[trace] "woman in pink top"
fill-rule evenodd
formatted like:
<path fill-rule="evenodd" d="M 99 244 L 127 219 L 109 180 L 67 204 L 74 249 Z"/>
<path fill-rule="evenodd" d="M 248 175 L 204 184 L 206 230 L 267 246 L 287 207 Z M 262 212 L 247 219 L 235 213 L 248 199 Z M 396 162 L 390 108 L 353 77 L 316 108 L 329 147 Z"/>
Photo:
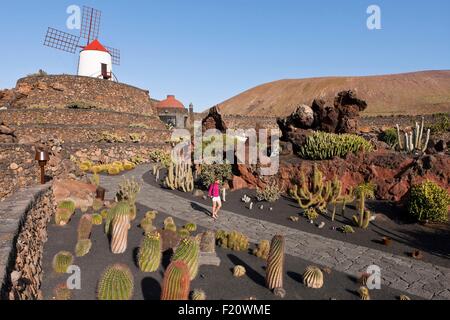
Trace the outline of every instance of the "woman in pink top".
<path fill-rule="evenodd" d="M 222 205 L 220 195 L 220 182 L 217 178 L 214 183 L 210 185 L 208 194 L 211 199 L 212 197 L 213 204 L 213 208 L 212 215 L 213 219 L 217 219 L 218 217 L 218 213 L 221 208 Z"/>

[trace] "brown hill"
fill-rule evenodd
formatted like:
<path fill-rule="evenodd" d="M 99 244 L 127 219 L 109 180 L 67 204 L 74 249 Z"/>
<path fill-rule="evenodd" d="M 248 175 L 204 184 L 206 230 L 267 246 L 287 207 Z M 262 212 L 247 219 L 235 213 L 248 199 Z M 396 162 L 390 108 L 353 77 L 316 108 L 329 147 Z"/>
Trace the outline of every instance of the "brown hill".
<path fill-rule="evenodd" d="M 272 116 L 285 116 L 291 113 L 298 105 L 303 104 L 311 105 L 312 101 L 316 98 L 328 99 L 333 97 L 341 90 L 354 90 L 360 98 L 367 101 L 368 107 L 364 114 L 365 116 L 380 115 L 405 114 L 414 115 L 421 114 L 444 113 L 450 112 L 450 70 L 443 71 L 429 71 L 391 75 L 356 77 L 337 77 L 302 79 L 282 80 L 261 85 L 240 94 L 220 104 L 218 109 L 224 114 L 234 114 L 255 116 L 259 115 Z"/>

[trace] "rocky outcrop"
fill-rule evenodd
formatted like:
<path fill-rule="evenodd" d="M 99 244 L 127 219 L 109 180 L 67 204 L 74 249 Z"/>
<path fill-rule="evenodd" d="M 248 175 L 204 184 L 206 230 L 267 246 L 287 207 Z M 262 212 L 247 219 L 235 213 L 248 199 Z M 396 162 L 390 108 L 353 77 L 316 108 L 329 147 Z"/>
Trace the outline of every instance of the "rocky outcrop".
<path fill-rule="evenodd" d="M 15 130 L 7 126 L 4 122 L 0 122 L 0 143 L 15 143 L 17 139 L 16 135 L 15 134 Z"/>
<path fill-rule="evenodd" d="M 215 129 L 219 130 L 223 133 L 225 133 L 227 129 L 227 127 L 217 107 L 212 107 L 214 108 L 211 108 L 208 114 L 202 121 L 202 128 L 203 132 L 208 130 Z"/>
<path fill-rule="evenodd" d="M 358 129 L 358 121 L 359 113 L 363 111 L 367 108 L 367 103 L 356 96 L 354 92 L 350 91 L 344 91 L 337 94 L 337 95 L 331 103 L 321 99 L 314 100 L 311 107 L 304 105 L 300 105 L 291 115 L 286 118 L 281 118 L 277 120 L 279 126 L 282 133 L 282 140 L 293 144 L 295 151 L 301 145 L 305 143 L 307 137 L 314 131 L 322 131 L 330 133 L 356 133 Z"/>

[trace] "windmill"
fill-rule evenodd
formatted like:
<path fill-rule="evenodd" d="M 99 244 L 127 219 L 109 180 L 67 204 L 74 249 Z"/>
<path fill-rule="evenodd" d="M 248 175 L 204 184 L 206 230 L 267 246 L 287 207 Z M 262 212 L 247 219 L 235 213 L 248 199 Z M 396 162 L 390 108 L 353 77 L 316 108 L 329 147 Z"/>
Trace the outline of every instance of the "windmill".
<path fill-rule="evenodd" d="M 99 78 L 118 81 L 112 70 L 112 65 L 120 65 L 120 50 L 109 47 L 103 46 L 98 39 L 100 27 L 101 11 L 89 7 L 83 6 L 80 35 L 74 35 L 49 27 L 44 41 L 44 45 L 53 48 L 74 54 L 80 50 L 79 55 L 78 75 L 83 76 Z M 85 46 L 80 44 L 83 39 L 87 41 Z"/>

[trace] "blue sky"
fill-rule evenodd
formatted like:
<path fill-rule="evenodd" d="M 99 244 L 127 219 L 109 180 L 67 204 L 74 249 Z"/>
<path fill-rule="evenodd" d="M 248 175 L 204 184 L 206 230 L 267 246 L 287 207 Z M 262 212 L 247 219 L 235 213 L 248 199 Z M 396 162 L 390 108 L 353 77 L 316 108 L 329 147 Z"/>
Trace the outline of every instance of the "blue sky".
<path fill-rule="evenodd" d="M 186 105 L 193 102 L 198 112 L 254 86 L 279 79 L 342 75 L 371 75 L 423 70 L 450 69 L 450 0 L 409 1 L 405 0 L 317 0 L 313 1 L 289 0 L 155 0 L 136 1 L 108 0 L 42 0 L 37 1 L 4 1 L 0 13 L 0 88 L 13 87 L 17 79 L 41 68 L 52 74 L 76 73 L 77 56 L 42 46 L 44 36 L 48 26 L 72 33 L 78 32 L 66 29 L 67 7 L 72 4 L 92 6 L 103 11 L 100 39 L 103 44 L 121 49 L 122 65 L 114 70 L 120 81 L 149 90 L 152 97 L 159 99 L 173 93 Z M 366 9 L 371 3 L 381 7 L 382 30 L 368 30 Z"/>

